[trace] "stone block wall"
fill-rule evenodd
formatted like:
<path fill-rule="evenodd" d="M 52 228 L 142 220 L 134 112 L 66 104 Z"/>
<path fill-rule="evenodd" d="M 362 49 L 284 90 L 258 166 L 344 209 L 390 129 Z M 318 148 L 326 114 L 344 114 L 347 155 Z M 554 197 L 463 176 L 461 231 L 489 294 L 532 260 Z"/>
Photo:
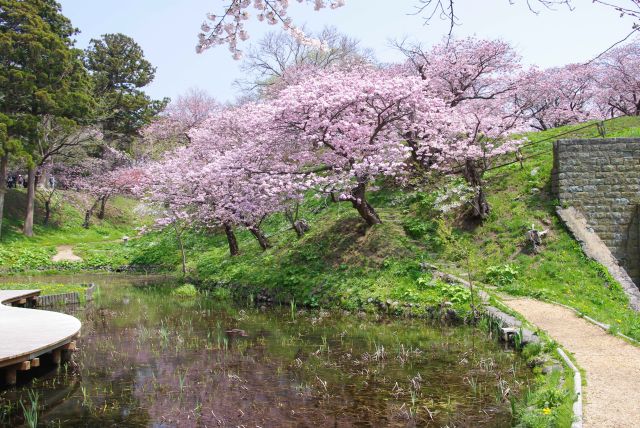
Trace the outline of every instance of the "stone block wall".
<path fill-rule="evenodd" d="M 610 139 L 589 139 L 559 140 L 554 143 L 554 165 L 552 177 L 552 187 L 562 206 L 574 206 L 586 217 L 588 224 L 600 237 L 637 285 L 640 285 L 640 138 L 612 138 Z"/>

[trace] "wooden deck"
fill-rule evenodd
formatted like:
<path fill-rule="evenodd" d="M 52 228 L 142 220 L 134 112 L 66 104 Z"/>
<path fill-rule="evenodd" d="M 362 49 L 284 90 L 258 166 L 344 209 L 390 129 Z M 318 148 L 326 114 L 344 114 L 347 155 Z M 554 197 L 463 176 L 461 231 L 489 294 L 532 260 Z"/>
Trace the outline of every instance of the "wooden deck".
<path fill-rule="evenodd" d="M 39 357 L 45 354 L 51 354 L 54 363 L 60 363 L 63 350 L 73 350 L 75 345 L 74 339 L 79 335 L 81 324 L 79 320 L 72 316 L 56 312 L 12 306 L 8 305 L 27 305 L 35 300 L 40 293 L 40 290 L 0 290 L 0 371 L 4 371 L 6 384 L 15 383 L 16 371 L 27 370 L 40 364 Z"/>

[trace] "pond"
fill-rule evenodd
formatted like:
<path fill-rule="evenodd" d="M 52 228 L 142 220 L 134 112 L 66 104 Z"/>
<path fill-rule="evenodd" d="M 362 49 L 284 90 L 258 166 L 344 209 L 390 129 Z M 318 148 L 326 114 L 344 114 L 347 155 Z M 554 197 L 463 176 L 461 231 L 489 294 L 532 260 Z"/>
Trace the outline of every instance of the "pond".
<path fill-rule="evenodd" d="M 74 281 L 99 283 L 99 290 L 94 301 L 71 312 L 84 323 L 73 362 L 60 368 L 42 367 L 21 378 L 18 387 L 0 389 L 0 425 L 23 424 L 23 404 L 28 417 L 32 400 L 37 398 L 38 426 L 188 427 L 193 426 L 299 427 L 394 426 L 506 427 L 512 425 L 510 400 L 525 392 L 532 374 L 518 355 L 503 349 L 482 330 L 466 327 L 437 327 L 418 319 L 400 319 L 318 310 L 297 310 L 293 307 L 256 308 L 201 297 L 179 297 L 172 294 L 170 280 L 148 277 L 103 275 L 93 276 L 33 278 L 29 281 L 65 282 Z M 11 283 L 24 280 L 13 276 Z"/>

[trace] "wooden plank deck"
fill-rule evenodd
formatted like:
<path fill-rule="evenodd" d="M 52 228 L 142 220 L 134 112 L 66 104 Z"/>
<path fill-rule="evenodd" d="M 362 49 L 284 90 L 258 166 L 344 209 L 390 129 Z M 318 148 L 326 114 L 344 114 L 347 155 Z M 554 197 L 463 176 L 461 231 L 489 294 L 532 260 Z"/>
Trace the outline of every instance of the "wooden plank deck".
<path fill-rule="evenodd" d="M 57 350 L 73 341 L 79 335 L 81 324 L 77 318 L 65 314 L 43 310 L 6 306 L 8 304 L 33 299 L 39 295 L 40 290 L 0 290 L 0 368 L 14 365 L 32 360 L 43 354 Z"/>

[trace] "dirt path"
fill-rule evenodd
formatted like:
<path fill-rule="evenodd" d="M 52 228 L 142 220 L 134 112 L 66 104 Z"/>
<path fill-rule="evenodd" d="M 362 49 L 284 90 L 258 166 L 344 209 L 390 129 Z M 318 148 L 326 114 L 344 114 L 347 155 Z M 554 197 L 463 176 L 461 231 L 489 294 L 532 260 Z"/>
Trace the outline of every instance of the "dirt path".
<path fill-rule="evenodd" d="M 57 253 L 52 257 L 52 261 L 56 262 L 63 261 L 72 261 L 70 262 L 82 261 L 82 258 L 74 254 L 71 245 L 61 245 L 56 247 Z"/>
<path fill-rule="evenodd" d="M 633 346 L 621 339 L 609 334 L 600 328 L 577 316 L 571 310 L 558 306 L 534 300 L 505 297 L 503 302 L 521 314 L 529 321 L 545 331 L 575 357 L 579 367 L 586 371 L 586 386 L 584 396 L 584 428 L 607 428 L 640 427 L 640 406 L 637 402 L 637 398 L 640 393 L 640 348 Z"/>

